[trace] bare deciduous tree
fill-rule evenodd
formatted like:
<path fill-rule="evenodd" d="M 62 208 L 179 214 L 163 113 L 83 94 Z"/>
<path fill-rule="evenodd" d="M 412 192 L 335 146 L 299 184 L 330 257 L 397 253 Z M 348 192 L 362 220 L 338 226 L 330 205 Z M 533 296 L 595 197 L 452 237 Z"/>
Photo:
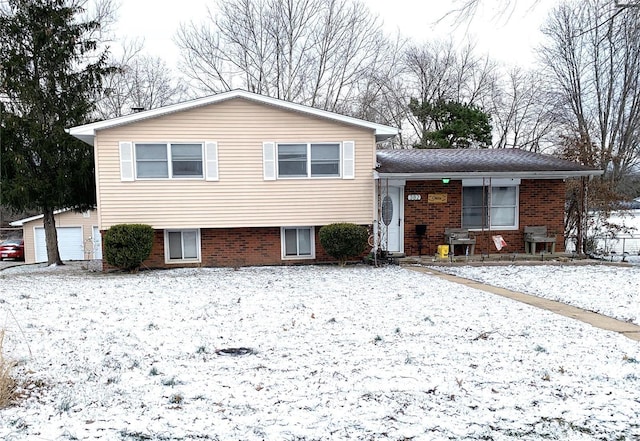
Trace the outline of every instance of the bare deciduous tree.
<path fill-rule="evenodd" d="M 396 127 L 402 127 L 409 113 L 407 105 L 408 101 L 404 77 L 403 54 L 407 41 L 399 33 L 393 40 L 389 39 L 387 45 L 380 48 L 378 54 L 377 69 L 371 71 L 369 75 L 359 84 L 356 92 L 350 100 L 344 104 L 350 107 L 342 110 L 347 114 L 359 118 Z M 401 132 L 398 137 L 392 139 L 387 142 L 388 146 L 395 147 L 401 146 L 403 142 L 403 136 Z"/>
<path fill-rule="evenodd" d="M 540 0 L 475 0 L 452 0 L 452 9 L 442 18 L 452 17 L 457 24 L 471 21 L 478 13 L 481 8 L 486 7 L 493 10 L 496 17 L 505 17 L 508 19 L 515 11 L 518 6 L 525 5 L 528 11 L 536 8 L 540 2 Z M 604 21 L 609 21 L 625 9 L 640 7 L 640 0 L 609 0 L 607 3 L 615 8 L 611 15 L 603 17 Z M 602 22 L 592 23 L 592 25 L 596 25 Z"/>
<path fill-rule="evenodd" d="M 640 77 L 640 10 L 632 8 L 610 20 L 608 1 L 600 0 L 585 0 L 580 2 L 566 3 L 554 9 L 544 30 L 548 40 L 541 48 L 542 59 L 549 74 L 548 88 L 555 94 L 558 105 L 557 117 L 563 131 L 560 141 L 561 153 L 566 157 L 605 171 L 603 178 L 592 181 L 582 180 L 569 185 L 566 236 L 577 234 L 579 249 L 587 249 L 588 219 L 587 210 L 597 210 L 605 220 L 622 197 L 620 192 L 621 184 L 640 163 L 640 91 L 638 84 Z M 606 228 L 613 231 L 617 226 L 608 224 Z M 592 23 L 605 23 L 595 27 Z"/>
<path fill-rule="evenodd" d="M 470 22 L 478 14 L 480 9 L 485 6 L 493 9 L 496 18 L 501 17 L 505 17 L 509 18 L 514 12 L 519 3 L 519 0 L 453 0 L 451 10 L 442 18 L 452 17 L 456 23 Z M 528 7 L 534 8 L 540 0 L 534 0 Z"/>
<path fill-rule="evenodd" d="M 450 101 L 475 105 L 482 107 L 495 88 L 496 76 L 496 65 L 488 56 L 482 57 L 476 55 L 474 45 L 470 43 L 466 45 L 460 50 L 456 49 L 453 42 L 449 41 L 436 41 L 417 46 L 410 46 L 405 53 L 405 78 L 408 95 L 405 100 L 407 105 L 411 97 L 415 98 L 420 102 L 432 103 Z M 412 141 L 420 139 L 423 133 L 432 128 L 425 125 L 428 123 L 408 114 L 408 124 L 413 128 Z"/>
<path fill-rule="evenodd" d="M 106 119 L 125 115 L 139 109 L 151 109 L 175 103 L 184 100 L 187 95 L 186 87 L 173 74 L 165 62 L 158 57 L 146 56 L 141 53 L 143 46 L 141 41 L 124 41 L 122 55 L 116 60 L 111 60 L 111 64 L 118 68 L 103 80 L 103 90 L 102 95 L 98 100 L 96 112 L 99 118 Z"/>
<path fill-rule="evenodd" d="M 491 97 L 491 102 L 483 105 L 492 114 L 492 123 L 494 131 L 494 148 L 519 148 L 539 152 L 544 149 L 545 145 L 555 126 L 554 105 L 553 97 L 546 93 L 544 79 L 537 71 L 526 71 L 517 67 L 512 69 L 499 79 Z"/>
<path fill-rule="evenodd" d="M 364 4 L 357 1 L 344 0 L 218 0 L 217 16 L 210 11 L 208 21 L 199 24 L 193 23 L 182 25 L 175 39 L 182 50 L 183 59 L 181 65 L 185 74 L 204 92 L 217 92 L 239 88 L 332 111 L 349 112 L 359 92 L 384 57 L 380 51 L 388 46 L 379 19 L 371 14 Z"/>
<path fill-rule="evenodd" d="M 561 111 L 558 116 L 563 123 L 568 136 L 596 146 L 597 166 L 607 171 L 606 177 L 615 185 L 640 161 L 640 89 L 638 85 L 640 77 L 640 10 L 634 10 L 618 16 L 605 26 L 591 27 L 591 23 L 598 22 L 605 9 L 602 0 L 586 0 L 560 6 L 553 11 L 544 31 L 549 40 L 541 49 L 542 59 L 550 75 L 549 86 L 556 95 Z"/>

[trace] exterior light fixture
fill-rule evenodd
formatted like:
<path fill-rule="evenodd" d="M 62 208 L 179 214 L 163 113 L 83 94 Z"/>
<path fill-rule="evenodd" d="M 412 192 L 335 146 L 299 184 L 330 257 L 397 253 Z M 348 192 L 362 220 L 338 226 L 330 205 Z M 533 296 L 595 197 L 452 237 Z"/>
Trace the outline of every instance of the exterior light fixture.
<path fill-rule="evenodd" d="M 442 178 L 442 183 L 444 184 L 448 184 L 450 182 L 450 178 Z"/>

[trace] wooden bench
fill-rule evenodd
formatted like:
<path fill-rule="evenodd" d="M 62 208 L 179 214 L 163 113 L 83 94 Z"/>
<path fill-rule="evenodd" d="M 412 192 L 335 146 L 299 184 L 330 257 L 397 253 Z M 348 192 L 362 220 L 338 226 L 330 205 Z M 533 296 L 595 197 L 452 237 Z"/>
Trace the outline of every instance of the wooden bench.
<path fill-rule="evenodd" d="M 555 234 L 551 235 L 548 235 L 546 226 L 525 226 L 524 230 L 525 252 L 526 253 L 536 254 L 536 245 L 540 243 L 545 245 L 545 251 L 548 251 L 549 243 L 551 246 L 551 254 L 555 253 L 556 238 Z"/>
<path fill-rule="evenodd" d="M 461 245 L 469 247 L 468 249 L 469 255 L 473 255 L 475 251 L 476 240 L 474 236 L 470 233 L 468 229 L 462 228 L 445 228 L 445 242 L 449 245 L 451 254 L 455 256 L 454 249 L 455 245 Z"/>

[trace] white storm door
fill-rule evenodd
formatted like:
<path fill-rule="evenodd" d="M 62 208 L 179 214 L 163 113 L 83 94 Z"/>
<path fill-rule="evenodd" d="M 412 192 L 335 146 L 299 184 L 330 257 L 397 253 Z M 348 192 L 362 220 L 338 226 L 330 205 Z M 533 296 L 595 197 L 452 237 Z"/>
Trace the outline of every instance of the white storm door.
<path fill-rule="evenodd" d="M 403 211 L 402 202 L 402 197 L 403 187 L 388 186 L 387 194 L 382 200 L 383 208 L 383 226 L 387 231 L 386 237 L 387 241 L 386 246 L 386 250 L 390 252 L 403 252 L 403 240 L 402 236 L 403 232 L 401 215 Z M 385 244 L 383 244 L 383 249 L 385 248 Z"/>

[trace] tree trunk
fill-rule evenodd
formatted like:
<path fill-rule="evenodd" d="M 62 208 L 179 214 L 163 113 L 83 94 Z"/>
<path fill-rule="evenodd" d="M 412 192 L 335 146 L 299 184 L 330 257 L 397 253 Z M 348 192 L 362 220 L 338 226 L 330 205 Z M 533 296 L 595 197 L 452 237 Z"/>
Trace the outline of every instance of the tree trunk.
<path fill-rule="evenodd" d="M 44 216 L 43 222 L 45 233 L 45 239 L 47 251 L 48 265 L 64 265 L 59 255 L 57 233 L 55 224 L 54 211 L 52 208 L 46 208 L 43 210 Z"/>

